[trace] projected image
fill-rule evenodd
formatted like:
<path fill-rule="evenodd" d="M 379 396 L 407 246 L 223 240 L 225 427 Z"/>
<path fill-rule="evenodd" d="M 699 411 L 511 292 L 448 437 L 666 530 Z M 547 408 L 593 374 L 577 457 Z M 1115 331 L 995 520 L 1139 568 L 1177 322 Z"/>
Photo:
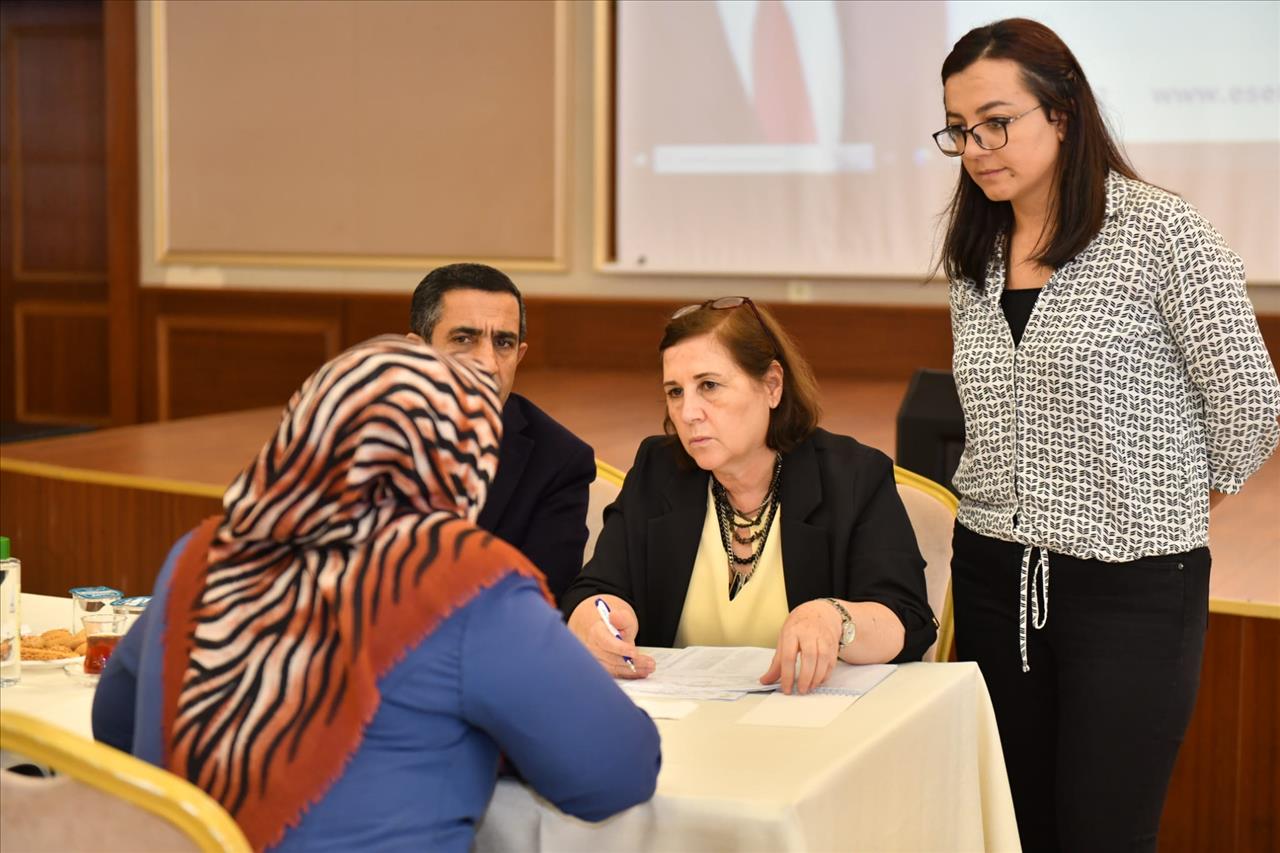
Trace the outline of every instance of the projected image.
<path fill-rule="evenodd" d="M 1054 28 L 1077 53 L 1114 129 L 1145 180 L 1174 189 L 1201 209 L 1245 259 L 1251 280 L 1280 281 L 1280 79 L 1280 4 L 1257 2 L 1179 3 L 989 0 L 966 2 L 865 3 L 842 0 L 625 0 L 617 5 L 617 266 L 666 271 L 921 278 L 928 272 L 938 237 L 938 218 L 954 185 L 959 164 L 938 154 L 929 136 L 944 124 L 939 67 L 955 40 L 971 28 L 1005 17 L 1030 16 Z"/>
<path fill-rule="evenodd" d="M 660 173 L 752 173 L 868 171 L 874 168 L 874 148 L 871 144 L 842 142 L 844 102 L 843 49 L 835 0 L 720 0 L 716 4 L 722 35 L 736 70 L 741 93 L 752 110 L 761 142 L 714 145 L 658 145 L 653 152 L 653 171 Z"/>
<path fill-rule="evenodd" d="M 1280 142 L 1280 32 L 1277 28 L 1277 4 L 1273 2 L 1167 3 L 1162 4 L 1071 1 L 1034 3 L 1035 18 L 1056 31 L 1073 50 L 1107 110 L 1109 119 L 1126 143 Z M 970 29 L 1001 18 L 1027 14 L 1028 3 L 1005 0 L 948 3 L 948 42 L 953 43 Z"/>

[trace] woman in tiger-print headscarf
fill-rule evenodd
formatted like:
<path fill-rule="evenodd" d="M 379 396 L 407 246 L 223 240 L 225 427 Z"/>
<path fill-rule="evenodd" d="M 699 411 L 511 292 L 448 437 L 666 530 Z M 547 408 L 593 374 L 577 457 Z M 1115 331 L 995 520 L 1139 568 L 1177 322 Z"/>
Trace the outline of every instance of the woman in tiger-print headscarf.
<path fill-rule="evenodd" d="M 651 795 L 659 761 L 656 731 L 567 632 L 550 606 L 542 576 L 517 550 L 473 525 L 497 468 L 501 421 L 496 393 L 487 378 L 405 338 L 386 336 L 354 347 L 319 369 L 293 396 L 275 434 L 223 496 L 224 515 L 207 520 L 176 545 L 159 579 L 152 603 L 115 653 L 94 700 L 94 734 L 193 781 L 227 808 L 255 849 L 350 849 L 359 846 L 466 850 L 492 790 L 499 747 L 539 791 L 569 812 L 597 820 Z M 584 764 L 570 758 L 582 749 L 614 760 Z"/>

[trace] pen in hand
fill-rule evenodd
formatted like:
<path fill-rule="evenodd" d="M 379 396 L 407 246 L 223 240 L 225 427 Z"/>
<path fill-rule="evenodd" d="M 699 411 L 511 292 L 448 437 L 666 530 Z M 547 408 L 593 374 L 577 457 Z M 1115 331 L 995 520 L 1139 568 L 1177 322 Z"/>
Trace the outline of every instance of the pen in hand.
<path fill-rule="evenodd" d="M 601 619 L 606 627 L 614 637 L 620 640 L 623 639 L 620 633 L 613 625 L 610 619 L 610 609 L 606 602 L 600 597 L 595 600 L 595 607 Z M 631 657 L 624 656 L 623 660 L 634 674 L 637 670 Z"/>

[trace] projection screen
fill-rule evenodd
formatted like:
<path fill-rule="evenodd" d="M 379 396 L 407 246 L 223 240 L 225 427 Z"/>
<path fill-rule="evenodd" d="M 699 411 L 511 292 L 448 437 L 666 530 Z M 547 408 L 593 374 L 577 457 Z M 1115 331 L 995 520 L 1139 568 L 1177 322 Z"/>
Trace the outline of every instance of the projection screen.
<path fill-rule="evenodd" d="M 624 2 L 617 4 L 615 213 L 616 267 L 622 270 L 921 279 L 929 272 L 943 212 L 960 164 L 939 154 L 929 135 L 945 125 L 939 69 L 953 42 L 973 26 L 1016 15 L 1036 18 L 1055 29 L 1075 52 L 1103 104 L 1104 113 L 1143 178 L 1176 192 L 1197 206 L 1244 259 L 1251 283 L 1280 283 L 1280 2 L 835 2 L 831 0 L 692 0 Z"/>

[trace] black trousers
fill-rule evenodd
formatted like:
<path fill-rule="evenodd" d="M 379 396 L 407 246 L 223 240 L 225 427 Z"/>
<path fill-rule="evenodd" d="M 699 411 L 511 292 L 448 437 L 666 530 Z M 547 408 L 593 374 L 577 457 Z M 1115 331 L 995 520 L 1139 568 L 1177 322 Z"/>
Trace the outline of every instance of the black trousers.
<path fill-rule="evenodd" d="M 958 659 L 978 662 L 992 698 L 1010 782 L 1020 836 L 1025 851 L 1154 851 L 1161 813 L 1174 763 L 1194 706 L 1207 625 L 1210 560 L 1208 548 L 1119 564 L 1077 559 L 1051 552 L 1048 620 L 1041 631 L 1028 624 L 1028 673 L 1022 671 L 1018 634 L 1022 545 L 980 536 L 957 523 L 953 540 L 953 595 Z"/>

